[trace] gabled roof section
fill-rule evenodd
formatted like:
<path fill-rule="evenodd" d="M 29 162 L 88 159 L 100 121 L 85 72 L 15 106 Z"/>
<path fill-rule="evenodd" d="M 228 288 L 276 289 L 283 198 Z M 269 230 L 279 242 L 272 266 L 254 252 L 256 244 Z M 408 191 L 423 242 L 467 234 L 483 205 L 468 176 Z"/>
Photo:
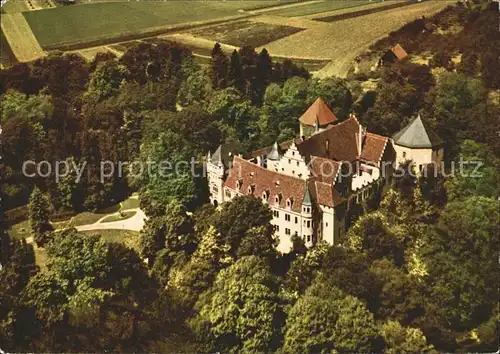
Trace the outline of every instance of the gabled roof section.
<path fill-rule="evenodd" d="M 279 204 L 281 208 L 285 208 L 287 198 L 296 201 L 303 201 L 306 189 L 306 181 L 302 179 L 282 174 L 268 170 L 257 165 L 238 156 L 234 156 L 232 168 L 229 173 L 229 175 L 223 186 L 233 190 L 237 190 L 243 194 L 248 194 L 249 187 L 253 187 L 252 189 L 253 195 L 260 199 L 264 192 L 269 196 L 269 203 L 273 205 L 276 195 L 281 196 Z M 298 202 L 291 205 L 291 209 L 296 212 L 301 212 L 301 203 Z M 239 189 L 237 185 L 239 181 Z"/>
<path fill-rule="evenodd" d="M 341 167 L 341 163 L 337 161 L 332 160 L 316 156 L 311 156 L 309 165 L 312 175 L 317 180 L 332 185 L 334 184 Z"/>
<path fill-rule="evenodd" d="M 332 208 L 337 206 L 346 200 L 330 185 L 330 184 L 318 181 L 315 181 L 314 184 L 315 190 L 317 197 L 317 204 L 322 205 Z"/>
<path fill-rule="evenodd" d="M 408 56 L 407 52 L 404 50 L 402 46 L 398 43 L 394 47 L 390 48 L 394 55 L 398 60 L 402 60 Z"/>
<path fill-rule="evenodd" d="M 366 133 L 366 135 L 363 142 L 362 151 L 360 158 L 361 161 L 375 165 L 378 165 L 382 158 L 389 138 L 378 135 L 371 133 Z"/>
<path fill-rule="evenodd" d="M 316 156 L 339 161 L 346 161 L 350 162 L 355 161 L 358 157 L 358 140 L 357 135 L 360 131 L 360 124 L 354 116 L 342 122 L 327 128 L 298 143 L 297 148 L 302 156 Z"/>
<path fill-rule="evenodd" d="M 395 134 L 392 138 L 397 146 L 398 145 L 410 148 L 431 148 L 440 146 L 443 144 L 443 140 L 435 133 L 429 128 L 426 125 L 421 118 L 419 113 L 417 117 L 410 121 L 410 123 L 406 126 L 399 132 Z"/>
<path fill-rule="evenodd" d="M 321 98 L 317 98 L 316 100 L 306 111 L 298 120 L 303 124 L 311 126 L 315 126 L 318 122 L 320 126 L 324 126 L 337 121 L 337 118 L 327 105 Z"/>

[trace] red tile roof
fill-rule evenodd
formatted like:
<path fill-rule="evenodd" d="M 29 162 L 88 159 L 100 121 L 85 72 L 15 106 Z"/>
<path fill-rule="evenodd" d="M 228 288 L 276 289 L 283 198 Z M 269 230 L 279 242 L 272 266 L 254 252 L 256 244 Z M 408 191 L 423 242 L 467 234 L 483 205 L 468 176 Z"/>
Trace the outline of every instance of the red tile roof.
<path fill-rule="evenodd" d="M 312 156 L 309 164 L 311 171 L 313 177 L 318 181 L 327 183 L 331 184 L 335 181 L 336 177 L 342 163 L 333 160 L 320 157 L 316 156 Z"/>
<path fill-rule="evenodd" d="M 366 133 L 362 148 L 362 152 L 360 158 L 361 161 L 372 164 L 378 166 L 381 159 L 384 153 L 388 140 L 389 138 L 378 135 L 371 133 Z"/>
<path fill-rule="evenodd" d="M 306 185 L 306 181 L 301 179 L 289 176 L 268 170 L 244 159 L 238 156 L 234 156 L 233 165 L 225 182 L 224 186 L 238 191 L 244 195 L 252 194 L 261 199 L 263 192 L 268 192 L 268 201 L 272 206 L 275 202 L 275 195 L 281 195 L 281 200 L 279 204 L 281 208 L 285 208 L 287 198 L 293 199 L 291 209 L 296 212 L 301 212 L 301 204 L 305 193 Z M 254 188 L 253 193 L 248 192 L 249 185 Z M 237 188 L 237 181 L 240 180 L 240 189 Z"/>
<path fill-rule="evenodd" d="M 330 207 L 334 207 L 342 203 L 345 199 L 339 195 L 337 191 L 331 186 L 331 184 L 318 181 L 315 181 L 314 185 L 316 192 L 317 204 L 324 205 Z"/>
<path fill-rule="evenodd" d="M 395 46 L 390 49 L 398 60 L 401 60 L 407 57 L 408 55 L 406 51 L 399 45 L 401 44 L 396 44 Z"/>
<path fill-rule="evenodd" d="M 306 125 L 315 126 L 317 120 L 318 120 L 320 127 L 337 121 L 337 119 L 333 112 L 332 112 L 328 106 L 321 98 L 317 98 L 317 99 L 306 111 L 299 119 L 300 122 Z"/>
<path fill-rule="evenodd" d="M 302 156 L 309 156 L 313 155 L 339 161 L 343 161 L 354 162 L 358 157 L 358 136 L 360 129 L 360 124 L 354 116 L 346 120 L 333 126 L 327 128 L 298 143 L 297 147 Z"/>

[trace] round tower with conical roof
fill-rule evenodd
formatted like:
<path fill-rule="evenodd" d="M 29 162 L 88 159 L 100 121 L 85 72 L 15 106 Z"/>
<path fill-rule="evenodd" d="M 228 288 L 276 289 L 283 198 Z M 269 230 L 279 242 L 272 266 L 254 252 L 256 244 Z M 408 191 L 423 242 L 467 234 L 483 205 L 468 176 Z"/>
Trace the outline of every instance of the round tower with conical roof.
<path fill-rule="evenodd" d="M 412 161 L 417 173 L 421 172 L 425 167 L 432 164 L 439 170 L 442 166 L 444 151 L 443 147 L 445 142 L 428 126 L 419 114 L 410 121 L 402 130 L 395 134 L 392 138 L 393 145 L 396 153 L 396 160 L 399 165 L 407 161 Z"/>

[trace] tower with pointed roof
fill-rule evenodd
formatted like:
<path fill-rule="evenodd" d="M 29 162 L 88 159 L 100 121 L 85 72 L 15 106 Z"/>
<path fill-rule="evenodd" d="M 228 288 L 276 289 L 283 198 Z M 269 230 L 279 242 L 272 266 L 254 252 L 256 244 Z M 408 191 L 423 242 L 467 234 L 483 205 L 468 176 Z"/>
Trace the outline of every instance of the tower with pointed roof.
<path fill-rule="evenodd" d="M 309 136 L 325 128 L 330 124 L 335 123 L 338 119 L 325 102 L 321 98 L 317 98 L 316 100 L 306 111 L 299 119 L 300 127 L 300 136 Z"/>
<path fill-rule="evenodd" d="M 207 156 L 206 167 L 208 184 L 210 195 L 210 202 L 215 205 L 222 204 L 225 200 L 223 191 L 224 181 L 226 179 L 227 173 L 231 167 L 233 157 L 240 149 L 238 144 L 228 143 L 230 144 L 224 144 L 219 146 L 216 151 L 212 154 L 209 152 Z"/>
<path fill-rule="evenodd" d="M 272 147 L 271 151 L 268 153 L 266 157 L 267 161 L 267 168 L 270 170 L 274 170 L 278 171 L 281 157 L 280 149 L 278 144 L 279 143 L 275 142 Z"/>
<path fill-rule="evenodd" d="M 414 165 L 417 173 L 430 164 L 434 164 L 439 169 L 442 165 L 444 149 L 443 151 L 444 142 L 428 125 L 419 114 L 414 118 L 400 131 L 393 135 L 392 139 L 396 155 L 396 161 L 400 164 L 410 160 Z"/>

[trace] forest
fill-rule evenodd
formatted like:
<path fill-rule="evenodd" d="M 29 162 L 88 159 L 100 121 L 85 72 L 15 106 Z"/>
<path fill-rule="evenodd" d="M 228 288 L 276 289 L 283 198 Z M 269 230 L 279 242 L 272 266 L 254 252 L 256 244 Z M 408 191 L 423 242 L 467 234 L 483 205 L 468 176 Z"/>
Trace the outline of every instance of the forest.
<path fill-rule="evenodd" d="M 0 72 L 1 115 L 0 304 L 0 349 L 18 352 L 296 352 L 319 353 L 346 352 L 485 352 L 498 350 L 498 324 L 499 174 L 500 88 L 498 62 L 500 40 L 496 34 L 498 14 L 495 6 L 456 5 L 435 16 L 435 20 L 461 27 L 461 32 L 426 35 L 409 25 L 391 36 L 414 39 L 415 47 L 451 43 L 436 52 L 429 65 L 404 61 L 377 69 L 378 88 L 365 92 L 356 78 L 319 80 L 289 59 L 279 63 L 266 52 L 244 47 L 228 56 L 215 44 L 209 66 L 198 65 L 189 49 L 173 42 L 141 43 L 132 47 L 120 58 L 100 53 L 91 63 L 76 54 L 56 53 Z M 206 181 L 189 173 L 113 175 L 102 182 L 99 173 L 100 161 L 196 161 L 195 169 L 203 169 L 203 158 L 222 143 L 235 142 L 248 152 L 298 135 L 298 118 L 317 97 L 322 97 L 341 121 L 354 111 L 367 130 L 390 137 L 419 112 L 445 142 L 446 163 L 463 160 L 481 162 L 479 178 L 446 174 L 416 178 L 408 174 L 396 179 L 380 199 L 369 200 L 339 245 L 318 244 L 308 250 L 297 237 L 292 252 L 284 255 L 275 251 L 271 211 L 255 197 L 239 197 L 217 209 L 209 204 Z M 133 191 L 139 193 L 141 209 L 149 216 L 136 248 L 79 233 L 75 229 L 53 230 L 52 222 L 79 212 L 99 210 L 126 199 Z M 74 169 L 56 184 L 55 178 L 29 178 L 22 173 L 24 161 L 85 161 L 87 168 L 81 180 Z M 8 234 L 16 210 L 26 210 L 34 242 L 48 252 L 46 268 L 36 265 L 33 246 Z M 452 51 L 460 51 L 462 60 L 457 64 L 451 60 Z"/>

